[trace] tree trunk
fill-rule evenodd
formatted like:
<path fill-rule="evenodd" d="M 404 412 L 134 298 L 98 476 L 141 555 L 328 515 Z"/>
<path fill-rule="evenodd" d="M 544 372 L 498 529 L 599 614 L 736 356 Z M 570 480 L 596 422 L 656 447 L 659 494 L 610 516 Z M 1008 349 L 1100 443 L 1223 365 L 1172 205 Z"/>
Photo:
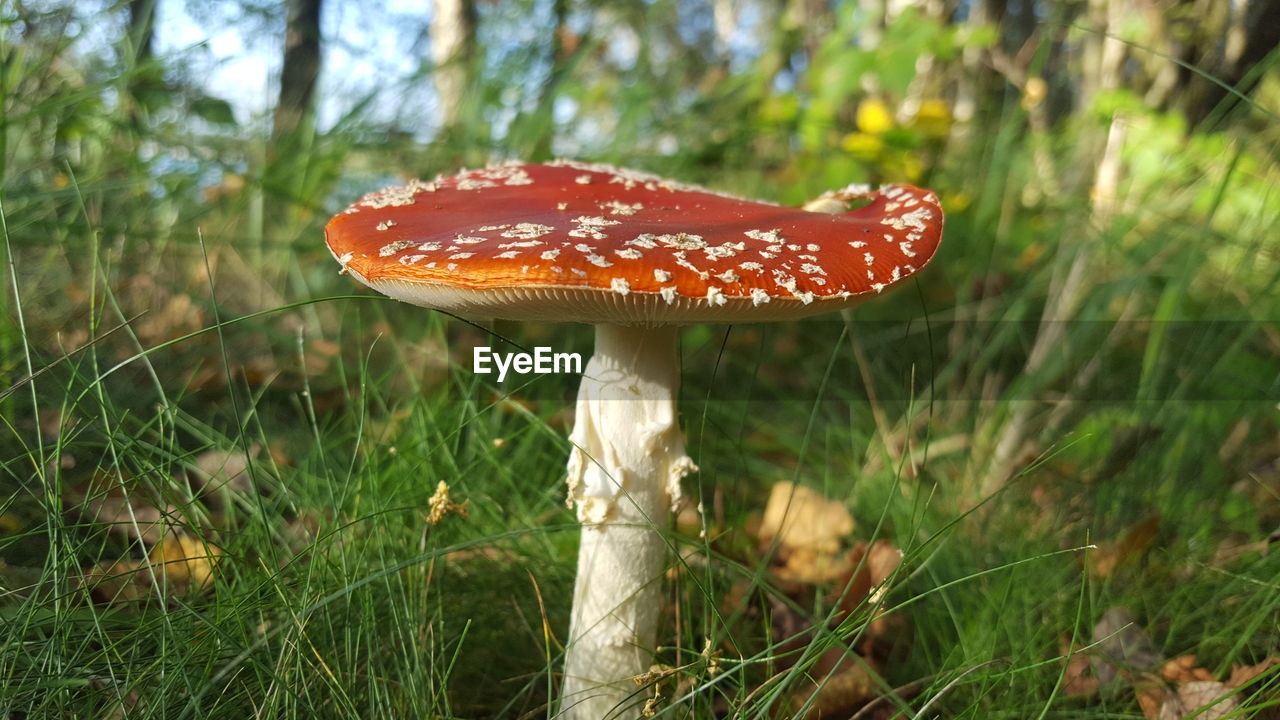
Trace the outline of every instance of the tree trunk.
<path fill-rule="evenodd" d="M 475 47 L 476 12 L 473 0 L 433 0 L 430 27 L 434 83 L 440 103 L 440 114 L 444 130 L 448 130 L 457 124 L 462 114 L 465 94 L 468 88 Z"/>
<path fill-rule="evenodd" d="M 956 121 L 954 128 L 957 134 L 962 136 L 969 132 L 969 123 L 975 118 L 980 99 L 989 87 L 988 77 L 989 73 L 984 62 L 985 52 L 981 47 L 967 46 L 963 49 L 961 58 L 962 68 L 957 85 L 953 114 Z M 994 0 L 974 0 L 969 9 L 969 15 L 965 23 L 967 31 L 973 33 L 987 26 L 995 26 L 999 31 L 1003 7 Z"/>
<path fill-rule="evenodd" d="M 291 134 L 299 128 L 303 119 L 311 109 L 319 75 L 321 56 L 321 37 L 320 22 L 323 0 L 289 0 L 285 42 L 278 101 L 274 117 L 273 136 L 277 138 Z"/>
<path fill-rule="evenodd" d="M 1221 78 L 1224 83 L 1247 95 L 1255 90 L 1262 78 L 1256 69 L 1280 44 L 1280 0 L 1240 0 L 1227 10 L 1221 33 L 1211 39 L 1220 40 L 1221 52 L 1219 65 L 1201 64 L 1201 68 Z M 1185 108 L 1191 125 L 1196 125 L 1210 117 L 1218 117 L 1236 106 L 1240 99 L 1218 85 L 1198 77 L 1187 78 L 1198 87 L 1199 92 L 1191 94 L 1192 99 Z"/>
<path fill-rule="evenodd" d="M 128 43 L 126 65 L 130 70 L 127 82 L 127 97 L 125 101 L 125 110 L 130 124 L 135 130 L 139 128 L 143 119 L 142 99 L 147 81 L 147 74 L 136 69 L 149 63 L 153 56 L 155 29 L 156 0 L 128 0 Z"/>
<path fill-rule="evenodd" d="M 555 132 L 554 105 L 559 89 L 569 68 L 571 59 L 579 45 L 579 39 L 574 36 L 568 26 L 569 0 L 553 0 L 552 7 L 554 27 L 551 38 L 550 69 L 548 77 L 539 92 L 536 114 L 537 133 L 532 144 L 531 159 L 538 161 L 549 159 L 552 155 Z"/>

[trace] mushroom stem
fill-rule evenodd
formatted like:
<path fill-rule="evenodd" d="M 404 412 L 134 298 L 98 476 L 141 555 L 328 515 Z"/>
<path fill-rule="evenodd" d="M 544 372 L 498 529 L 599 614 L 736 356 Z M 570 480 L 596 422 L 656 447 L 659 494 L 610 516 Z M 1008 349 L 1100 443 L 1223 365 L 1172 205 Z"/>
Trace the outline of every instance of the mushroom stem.
<path fill-rule="evenodd" d="M 697 469 L 686 454 L 676 406 L 679 377 L 675 329 L 596 325 L 596 350 L 586 366 L 577 400 L 568 471 L 569 498 L 583 524 L 565 668 L 560 717 L 575 720 L 637 717 L 637 703 L 643 699 L 631 678 L 650 669 L 655 648 L 666 547 L 662 534 L 679 493 L 679 479 Z"/>

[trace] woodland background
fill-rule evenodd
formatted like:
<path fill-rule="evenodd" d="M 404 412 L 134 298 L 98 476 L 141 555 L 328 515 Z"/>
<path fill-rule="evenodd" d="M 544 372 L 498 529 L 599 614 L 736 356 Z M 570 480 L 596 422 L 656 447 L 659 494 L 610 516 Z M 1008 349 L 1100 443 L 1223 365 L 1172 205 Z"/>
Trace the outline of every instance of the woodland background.
<path fill-rule="evenodd" d="M 469 373 L 470 348 L 506 339 L 589 353 L 589 328 L 466 323 L 379 299 L 340 276 L 322 241 L 325 220 L 368 190 L 505 159 L 571 157 L 635 167 L 731 192 L 794 204 L 852 182 L 910 182 L 937 190 L 948 216 L 940 254 L 912 286 L 837 317 L 787 325 L 689 328 L 683 333 L 684 423 L 699 472 L 674 530 L 663 668 L 639 688 L 660 717 L 1184 717 L 1225 696 L 1198 717 L 1275 717 L 1280 649 L 1280 414 L 1280 0 L 437 0 L 417 3 L 8 0 L 0 4 L 0 231 L 4 244 L 0 323 L 0 717 L 546 717 L 554 700 L 577 542 L 562 483 L 573 379 L 546 377 L 498 386 Z M 818 538 L 789 537 L 770 498 L 815 492 L 801 520 Z M 441 481 L 466 512 L 428 513 Z"/>

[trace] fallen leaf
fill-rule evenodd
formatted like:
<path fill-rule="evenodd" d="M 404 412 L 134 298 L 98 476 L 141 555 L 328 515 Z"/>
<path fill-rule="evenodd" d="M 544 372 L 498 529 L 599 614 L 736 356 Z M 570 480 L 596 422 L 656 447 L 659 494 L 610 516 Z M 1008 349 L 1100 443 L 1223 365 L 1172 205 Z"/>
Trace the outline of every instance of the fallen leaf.
<path fill-rule="evenodd" d="M 140 694 L 135 690 L 129 690 L 122 698 L 117 691 L 113 691 L 107 695 L 109 712 L 103 716 L 104 720 L 127 720 L 138 708 L 140 704 Z M 107 687 L 104 683 L 102 690 Z"/>
<path fill-rule="evenodd" d="M 1101 685 L 1098 679 L 1093 673 L 1091 662 L 1088 656 L 1078 651 L 1072 653 L 1071 638 L 1065 635 L 1060 642 L 1060 653 L 1065 656 L 1065 668 L 1063 676 L 1063 691 L 1067 696 L 1078 697 L 1086 697 L 1095 694 Z"/>
<path fill-rule="evenodd" d="M 248 472 L 250 465 L 261 453 L 261 445 L 253 444 L 247 454 L 239 449 L 229 450 L 215 448 L 196 455 L 190 463 L 188 475 L 192 482 L 192 486 L 207 494 L 210 499 L 221 499 L 222 493 L 228 491 L 238 494 L 247 493 L 251 488 L 251 478 Z"/>
<path fill-rule="evenodd" d="M 1196 655 L 1187 654 L 1172 659 L 1162 665 L 1158 676 L 1148 673 L 1133 676 L 1134 690 L 1144 717 L 1154 720 L 1181 720 L 1192 717 L 1219 720 L 1233 715 L 1239 707 L 1237 690 L 1280 662 L 1280 658 L 1269 658 L 1254 666 L 1234 666 L 1229 681 L 1217 682 L 1210 671 L 1196 665 Z"/>
<path fill-rule="evenodd" d="M 1230 676 L 1226 684 L 1231 687 L 1235 688 L 1247 685 L 1271 668 L 1280 664 L 1280 657 L 1271 656 L 1256 665 L 1243 665 L 1233 664 Z"/>
<path fill-rule="evenodd" d="M 1210 680 L 1197 680 L 1180 685 L 1176 691 L 1168 691 L 1159 715 L 1158 720 L 1182 720 L 1193 715 L 1199 720 L 1221 720 L 1232 714 L 1238 707 L 1238 701 L 1234 695 L 1228 697 L 1234 690 L 1222 683 Z"/>
<path fill-rule="evenodd" d="M 1149 720 L 1156 720 L 1160 717 L 1168 695 L 1170 691 L 1160 680 L 1151 675 L 1146 675 L 1135 680 L 1134 689 L 1143 717 Z"/>
<path fill-rule="evenodd" d="M 310 376 L 322 375 L 328 371 L 334 358 L 340 354 L 341 346 L 334 342 L 321 339 L 313 339 L 308 342 L 308 349 L 304 356 L 304 373 Z"/>
<path fill-rule="evenodd" d="M 890 541 L 881 539 L 868 546 L 860 542 L 850 553 L 850 562 L 856 567 L 860 562 L 861 568 L 856 577 L 850 573 L 828 598 L 829 602 L 836 603 L 847 613 L 858 612 L 868 606 L 874 606 L 881 602 L 888 589 L 886 582 L 901 563 L 903 555 L 900 549 Z M 859 653 L 865 657 L 886 660 L 895 652 L 904 649 L 903 641 L 911 638 L 906 618 L 877 611 L 863 633 L 858 646 Z"/>
<path fill-rule="evenodd" d="M 1122 607 L 1108 608 L 1093 629 L 1093 641 L 1097 646 L 1094 663 L 1094 671 L 1102 686 L 1107 686 L 1119 676 L 1133 678 L 1144 672 L 1152 671 L 1161 664 L 1163 658 L 1145 631 L 1141 628 L 1128 610 Z"/>
<path fill-rule="evenodd" d="M 812 719 L 845 717 L 877 697 L 884 684 L 877 673 L 875 659 L 887 657 L 891 649 L 903 647 L 898 638 L 910 635 L 902 618 L 868 615 L 869 604 L 878 603 L 885 582 L 901 564 L 903 554 L 891 541 L 859 542 L 842 551 L 856 525 L 844 503 L 827 498 L 813 490 L 784 481 L 773 486 L 762 517 L 747 530 L 756 537 L 760 549 L 773 549 L 770 569 L 773 578 L 794 604 L 779 597 L 770 597 L 768 615 L 782 668 L 800 657 L 796 652 L 814 640 L 814 620 L 802 609 L 813 600 L 813 585 L 830 585 L 826 598 L 834 622 L 844 622 L 854 613 L 861 613 L 867 623 L 853 648 L 838 644 L 824 650 L 806 670 L 805 677 L 822 681 L 790 692 L 785 707 L 791 708 L 788 717 Z M 750 601 L 739 593 L 728 601 L 734 607 Z"/>
<path fill-rule="evenodd" d="M 216 562 L 221 555 L 220 549 L 199 539 L 186 534 L 179 534 L 166 537 L 153 547 L 147 557 L 154 567 L 154 572 L 177 590 L 192 589 L 200 590 L 206 587 L 212 579 Z"/>
<path fill-rule="evenodd" d="M 41 408 L 38 414 L 40 427 L 46 437 L 55 438 L 65 434 L 76 426 L 79 421 L 78 417 L 67 412 L 62 408 Z"/>
<path fill-rule="evenodd" d="M 191 296 L 184 293 L 172 294 L 162 288 L 155 288 L 147 313 L 133 323 L 133 327 L 140 341 L 147 346 L 153 346 L 176 337 L 194 332 L 204 327 L 205 318 L 203 309 L 195 304 Z"/>
<path fill-rule="evenodd" d="M 0 513 L 0 533 L 16 533 L 24 528 L 25 524 L 21 518 L 15 513 L 6 510 Z"/>
<path fill-rule="evenodd" d="M 1170 660 L 1163 665 L 1160 670 L 1161 677 L 1174 684 L 1181 684 L 1199 681 L 1212 681 L 1215 677 L 1207 670 L 1196 666 L 1196 655 L 1188 654 Z"/>
<path fill-rule="evenodd" d="M 104 561 L 88 568 L 82 573 L 82 581 L 95 602 L 106 604 L 144 600 L 150 596 L 154 583 L 154 578 L 146 562 L 126 558 L 114 561 Z"/>
<path fill-rule="evenodd" d="M 843 503 L 828 499 L 814 490 L 788 482 L 779 482 L 772 487 L 759 532 L 759 538 L 762 543 L 776 541 L 789 548 L 811 548 L 818 551 L 833 554 L 839 550 L 841 540 L 849 535 L 854 529 L 853 519 Z"/>
<path fill-rule="evenodd" d="M 1105 579 L 1113 577 L 1118 569 L 1141 558 L 1154 542 L 1158 534 L 1160 523 L 1160 516 L 1156 514 L 1129 528 L 1122 537 L 1115 541 L 1098 543 L 1098 549 L 1088 555 L 1088 566 L 1091 574 L 1096 578 Z"/>
<path fill-rule="evenodd" d="M 842 555 L 842 564 L 846 569 L 845 573 L 838 579 L 833 590 L 834 600 L 847 612 L 853 612 L 866 601 L 873 585 L 871 563 L 868 557 L 868 545 L 864 542 L 858 542 L 855 546 Z"/>
<path fill-rule="evenodd" d="M 793 549 L 784 549 L 779 554 L 782 564 L 774 567 L 773 572 L 776 578 L 785 582 L 812 585 L 829 583 L 848 576 L 853 570 L 862 553 L 850 551 L 836 555 L 820 551 L 811 547 L 801 547 Z M 858 595 L 859 599 L 865 596 L 865 589 Z"/>
<path fill-rule="evenodd" d="M 821 674 L 822 682 L 820 686 L 791 691 L 785 706 L 791 708 L 791 713 L 784 716 L 814 720 L 845 717 L 877 697 L 880 689 L 884 684 L 874 669 L 864 661 L 853 659 L 832 675 Z M 809 706 L 805 714 L 796 714 L 807 702 Z"/>
<path fill-rule="evenodd" d="M 147 545 L 156 543 L 179 527 L 181 520 L 177 508 L 171 504 L 161 504 L 156 498 L 136 487 L 130 482 L 99 475 L 95 481 L 77 491 L 68 494 L 67 498 L 88 521 L 106 526 L 109 532 L 128 538 L 138 539 Z"/>
<path fill-rule="evenodd" d="M 874 542 L 866 554 L 871 586 L 878 588 L 870 599 L 871 603 L 878 602 L 887 588 L 884 584 L 900 565 L 903 558 L 903 553 L 897 546 L 887 540 L 882 539 Z"/>
<path fill-rule="evenodd" d="M 34 590 L 38 589 L 46 579 L 41 568 L 9 565 L 0 557 L 0 596 L 9 599 L 24 599 L 30 596 Z"/>

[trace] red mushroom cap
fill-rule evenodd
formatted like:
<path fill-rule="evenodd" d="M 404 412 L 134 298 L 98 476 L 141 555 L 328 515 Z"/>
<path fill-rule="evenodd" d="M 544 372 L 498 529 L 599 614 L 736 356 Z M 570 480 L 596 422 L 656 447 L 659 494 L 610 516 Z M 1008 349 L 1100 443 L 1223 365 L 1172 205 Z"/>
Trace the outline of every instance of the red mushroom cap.
<path fill-rule="evenodd" d="M 940 241 L 944 216 L 935 193 L 910 186 L 854 187 L 827 193 L 810 205 L 844 209 L 847 199 L 868 198 L 871 204 L 850 212 L 818 212 L 746 200 L 630 170 L 571 161 L 558 161 L 545 165 L 508 163 L 426 183 L 419 181 L 371 193 L 332 219 L 326 228 L 326 244 L 345 270 L 371 287 L 397 299 L 469 316 L 617 324 L 671 324 L 791 319 L 850 306 L 905 279 L 928 263 Z"/>

